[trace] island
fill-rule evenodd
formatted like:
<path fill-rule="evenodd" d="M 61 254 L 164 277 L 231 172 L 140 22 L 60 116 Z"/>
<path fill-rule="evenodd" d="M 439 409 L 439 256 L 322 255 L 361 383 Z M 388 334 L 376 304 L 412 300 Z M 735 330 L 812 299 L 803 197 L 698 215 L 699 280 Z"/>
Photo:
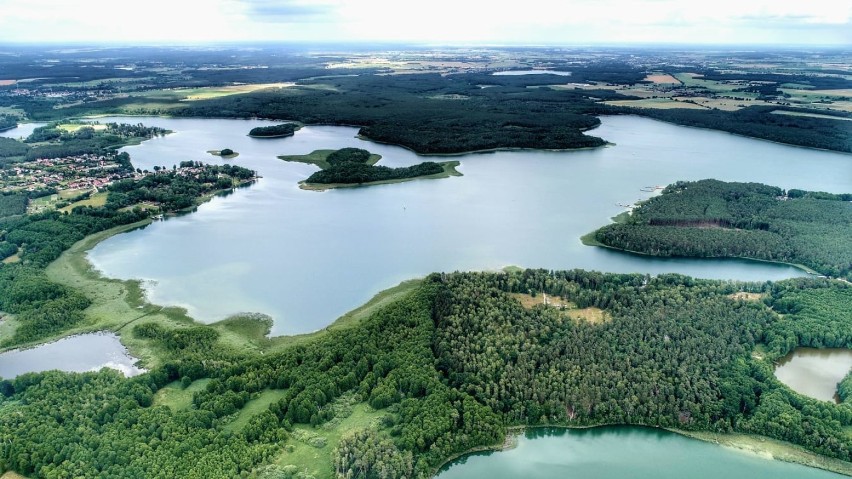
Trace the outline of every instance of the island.
<path fill-rule="evenodd" d="M 279 156 L 278 158 L 286 161 L 307 163 L 319 166 L 321 170 L 314 173 L 300 184 L 301 189 L 320 191 L 337 188 L 395 183 L 419 179 L 436 179 L 462 175 L 456 169 L 459 165 L 459 161 L 425 162 L 407 167 L 393 168 L 375 165 L 382 157 L 360 148 L 345 148 L 337 150 L 316 150 L 306 155 L 293 155 Z"/>
<path fill-rule="evenodd" d="M 852 200 L 852 194 L 835 194 L 794 189 L 787 190 L 758 183 L 735 183 L 708 179 L 694 182 L 677 182 L 665 188 L 660 195 L 641 203 L 630 212 L 618 216 L 615 223 L 605 226 L 584 238 L 587 244 L 600 245 L 627 251 L 657 256 L 699 257 L 703 258 L 736 257 L 793 264 L 815 274 L 852 280 Z"/>
<path fill-rule="evenodd" d="M 248 136 L 255 138 L 277 138 L 293 136 L 295 132 L 301 128 L 300 125 L 293 123 L 285 123 L 276 125 L 263 127 L 256 127 L 250 130 Z"/>
<path fill-rule="evenodd" d="M 207 152 L 215 156 L 219 156 L 225 159 L 235 159 L 240 154 L 229 148 L 225 148 L 221 150 L 208 150 Z"/>

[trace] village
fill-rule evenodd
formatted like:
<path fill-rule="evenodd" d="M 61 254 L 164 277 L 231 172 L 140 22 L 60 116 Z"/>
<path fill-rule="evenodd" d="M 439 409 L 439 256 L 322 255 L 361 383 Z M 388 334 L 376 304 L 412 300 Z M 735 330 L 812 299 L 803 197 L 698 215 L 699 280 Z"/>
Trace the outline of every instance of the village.
<path fill-rule="evenodd" d="M 0 171 L 0 190 L 4 193 L 45 190 L 99 190 L 119 179 L 140 177 L 144 176 L 142 172 L 137 172 L 117 158 L 116 154 L 84 154 L 51 159 L 39 159 L 12 165 Z"/>

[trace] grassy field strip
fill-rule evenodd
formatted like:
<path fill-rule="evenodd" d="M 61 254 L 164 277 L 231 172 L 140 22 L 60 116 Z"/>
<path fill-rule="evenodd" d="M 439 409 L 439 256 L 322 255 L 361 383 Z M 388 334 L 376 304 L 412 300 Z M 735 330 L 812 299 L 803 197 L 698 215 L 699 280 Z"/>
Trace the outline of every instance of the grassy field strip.
<path fill-rule="evenodd" d="M 817 118 L 837 120 L 846 121 L 852 121 L 852 118 L 841 117 L 837 116 L 820 114 L 816 113 L 810 113 L 789 111 L 783 110 L 778 110 L 770 112 L 773 114 L 792 116 L 808 117 Z"/>
<path fill-rule="evenodd" d="M 281 454 L 274 460 L 274 464 L 287 470 L 291 470 L 305 473 L 316 479 L 333 479 L 335 476 L 332 464 L 332 451 L 336 448 L 342 437 L 357 430 L 377 426 L 385 413 L 374 410 L 363 402 L 354 406 L 349 416 L 315 428 L 308 426 L 294 426 L 293 437 L 287 443 Z M 316 446 L 325 443 L 320 447 Z"/>
<path fill-rule="evenodd" d="M 184 388 L 180 381 L 175 381 L 158 390 L 154 397 L 153 404 L 157 406 L 167 406 L 173 411 L 180 411 L 189 409 L 192 404 L 192 398 L 194 393 L 204 390 L 206 386 L 211 380 L 209 379 L 200 379 L 191 383 L 188 387 Z"/>
<path fill-rule="evenodd" d="M 237 417 L 223 428 L 231 432 L 240 432 L 252 417 L 268 409 L 271 404 L 275 403 L 283 397 L 287 390 L 267 390 L 260 393 L 259 397 L 251 400 L 237 413 Z"/>

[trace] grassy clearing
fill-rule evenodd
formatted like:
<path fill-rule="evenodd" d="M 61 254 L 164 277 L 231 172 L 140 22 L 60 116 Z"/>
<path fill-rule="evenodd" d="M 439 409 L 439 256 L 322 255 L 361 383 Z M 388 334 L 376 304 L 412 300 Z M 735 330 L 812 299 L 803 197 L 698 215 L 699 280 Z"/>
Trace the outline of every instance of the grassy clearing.
<path fill-rule="evenodd" d="M 649 81 L 655 84 L 680 84 L 681 82 L 670 74 L 660 73 L 653 73 L 646 76 L 645 81 Z"/>
<path fill-rule="evenodd" d="M 314 191 L 322 191 L 339 188 L 346 188 L 370 186 L 385 184 L 392 184 L 424 179 L 441 179 L 456 176 L 464 176 L 456 168 L 460 165 L 459 161 L 454 160 L 452 161 L 439 162 L 443 169 L 442 172 L 430 175 L 419 176 L 410 178 L 406 178 L 360 183 L 342 183 L 322 184 L 299 182 L 300 189 Z"/>
<path fill-rule="evenodd" d="M 14 254 L 8 257 L 3 259 L 2 262 L 4 264 L 8 264 L 17 263 L 21 261 L 20 255 L 21 249 L 22 248 L 18 248 L 18 251 Z"/>
<path fill-rule="evenodd" d="M 533 296 L 529 294 L 519 293 L 510 293 L 510 296 L 518 300 L 525 309 L 531 309 L 538 305 L 552 306 L 562 308 L 576 308 L 576 305 L 557 296 L 548 296 L 544 294 Z"/>
<path fill-rule="evenodd" d="M 754 435 L 740 434 L 720 434 L 709 432 L 698 432 L 674 430 L 674 432 L 690 437 L 718 444 L 725 447 L 766 458 L 795 463 L 848 475 L 852 475 L 852 463 L 817 455 L 792 444 Z"/>
<path fill-rule="evenodd" d="M 193 382 L 187 387 L 183 388 L 180 381 L 175 381 L 167 385 L 161 389 L 154 395 L 153 404 L 157 406 L 167 406 L 173 411 L 180 411 L 189 409 L 192 404 L 192 398 L 194 393 L 204 390 L 211 379 L 200 379 Z"/>
<path fill-rule="evenodd" d="M 248 93 L 264 89 L 283 88 L 295 86 L 295 83 L 270 83 L 266 84 L 256 84 L 201 88 L 181 90 L 174 90 L 174 92 L 182 96 L 181 101 L 193 101 L 213 99 L 237 94 Z"/>
<path fill-rule="evenodd" d="M 102 192 L 100 193 L 96 193 L 90 196 L 90 198 L 75 202 L 65 207 L 59 209 L 59 211 L 66 212 L 70 213 L 75 207 L 81 206 L 85 206 L 100 207 L 105 205 L 107 200 L 108 192 Z"/>
<path fill-rule="evenodd" d="M 7 472 L 1 476 L 0 475 L 0 479 L 27 479 L 27 477 L 21 475 L 11 471 L 10 471 L 8 472 Z"/>
<path fill-rule="evenodd" d="M 587 308 L 568 310 L 567 313 L 569 317 L 578 321 L 587 322 L 591 324 L 602 324 L 608 322 L 612 317 L 605 311 L 596 307 L 587 307 Z"/>
<path fill-rule="evenodd" d="M 767 295 L 765 294 L 758 293 L 740 292 L 739 292 L 728 295 L 729 298 L 736 300 L 751 301 L 755 302 L 760 301 Z"/>
<path fill-rule="evenodd" d="M 13 316 L 4 313 L 0 313 L 0 333 L 0 340 L 12 337 L 14 334 L 18 324 L 15 320 Z"/>
<path fill-rule="evenodd" d="M 97 131 L 106 130 L 107 126 L 100 124 L 88 124 L 72 123 L 70 124 L 61 124 L 56 127 L 59 129 L 68 132 L 75 132 L 85 127 L 90 127 Z"/>
<path fill-rule="evenodd" d="M 327 157 L 336 150 L 320 149 L 305 155 L 286 155 L 278 156 L 279 159 L 287 161 L 312 164 L 322 169 L 327 169 L 332 166 L 327 161 Z M 371 154 L 366 163 L 371 166 L 376 164 L 382 158 L 381 155 L 375 154 Z"/>
<path fill-rule="evenodd" d="M 242 430 L 252 417 L 267 410 L 269 406 L 282 398 L 287 390 L 267 390 L 260 393 L 258 397 L 249 401 L 237 414 L 236 418 L 225 426 L 224 429 L 231 432 L 238 432 Z"/>
<path fill-rule="evenodd" d="M 534 296 L 522 293 L 510 293 L 510 296 L 518 300 L 524 308 L 531 309 L 537 306 L 553 307 L 563 309 L 563 314 L 576 321 L 587 322 L 593 324 L 600 324 L 609 321 L 612 317 L 605 311 L 596 307 L 579 308 L 573 303 L 557 296 L 547 296 L 543 294 Z"/>
<path fill-rule="evenodd" d="M 694 103 L 666 98 L 645 98 L 647 99 L 635 100 L 617 100 L 600 102 L 607 105 L 641 108 L 664 109 L 674 109 L 678 108 L 691 109 L 703 109 L 706 108 Z"/>
<path fill-rule="evenodd" d="M 328 423 L 316 428 L 308 426 L 296 426 L 284 449 L 273 463 L 280 467 L 295 466 L 296 471 L 305 472 L 317 479 L 334 479 L 331 453 L 337 446 L 341 438 L 357 430 L 378 426 L 384 413 L 376 411 L 363 402 L 352 407 L 351 412 L 347 417 L 337 418 Z M 316 447 L 324 442 L 324 446 Z"/>

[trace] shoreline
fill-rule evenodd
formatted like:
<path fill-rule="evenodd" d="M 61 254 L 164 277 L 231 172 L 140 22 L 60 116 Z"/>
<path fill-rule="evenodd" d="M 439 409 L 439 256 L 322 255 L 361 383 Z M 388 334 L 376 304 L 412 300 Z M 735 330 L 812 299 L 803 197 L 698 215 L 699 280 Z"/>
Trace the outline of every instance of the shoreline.
<path fill-rule="evenodd" d="M 594 238 L 594 234 L 598 231 L 596 230 L 580 237 L 581 243 L 586 246 L 606 248 L 613 251 L 646 257 L 657 258 L 683 259 L 696 260 L 740 260 L 758 262 L 792 267 L 802 271 L 810 277 L 816 275 L 822 274 L 804 265 L 779 261 L 768 260 L 756 258 L 735 256 L 721 256 L 705 257 L 683 256 L 663 256 L 637 251 L 619 248 L 601 243 Z M 831 280 L 836 278 L 827 278 Z"/>
<path fill-rule="evenodd" d="M 790 147 L 829 152 L 847 155 L 852 155 L 852 151 L 845 151 L 788 143 L 738 133 L 731 132 L 724 130 L 707 127 L 688 125 L 660 119 L 634 112 L 627 113 L 612 113 L 599 116 L 637 116 L 645 119 L 682 127 L 719 132 L 743 138 L 747 138 L 776 144 Z M 637 108 L 635 107 L 626 107 L 629 108 Z"/>
<path fill-rule="evenodd" d="M 707 431 L 689 431 L 672 428 L 634 424 L 603 424 L 576 426 L 560 425 L 517 426 L 509 426 L 502 443 L 476 447 L 453 455 L 437 466 L 430 477 L 434 477 L 452 462 L 465 456 L 479 452 L 498 452 L 510 450 L 517 447 L 517 438 L 529 430 L 546 429 L 580 430 L 607 427 L 627 427 L 659 429 L 690 439 L 713 444 L 731 450 L 752 455 L 767 460 L 796 464 L 827 471 L 846 476 L 852 476 L 852 464 L 839 459 L 822 456 L 804 449 L 794 444 L 758 435 L 741 433 L 718 433 Z"/>

